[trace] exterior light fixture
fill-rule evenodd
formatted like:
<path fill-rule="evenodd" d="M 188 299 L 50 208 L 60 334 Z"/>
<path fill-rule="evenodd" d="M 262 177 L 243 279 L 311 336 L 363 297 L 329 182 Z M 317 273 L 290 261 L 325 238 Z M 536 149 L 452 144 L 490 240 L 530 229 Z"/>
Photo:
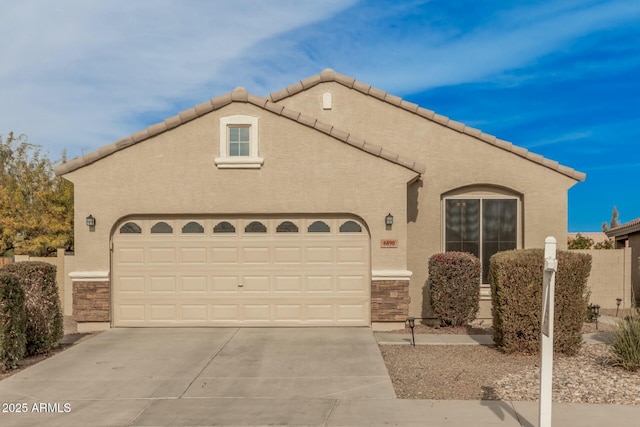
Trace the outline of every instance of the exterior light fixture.
<path fill-rule="evenodd" d="M 616 303 L 617 307 L 616 312 L 616 317 L 618 317 L 618 313 L 622 300 L 622 298 L 616 298 Z"/>
<path fill-rule="evenodd" d="M 393 225 L 393 217 L 390 212 L 385 218 L 385 223 L 388 227 L 389 226 Z"/>
<path fill-rule="evenodd" d="M 89 227 L 95 227 L 96 222 L 95 218 L 91 215 L 90 215 L 86 217 L 86 225 Z"/>
<path fill-rule="evenodd" d="M 592 306 L 595 316 L 596 330 L 598 330 L 598 321 L 600 306 L 596 304 Z"/>
<path fill-rule="evenodd" d="M 412 337 L 412 346 L 415 346 L 415 337 L 414 332 L 415 322 L 415 318 L 413 317 L 408 317 L 405 323 L 408 323 L 409 328 L 410 326 Z"/>

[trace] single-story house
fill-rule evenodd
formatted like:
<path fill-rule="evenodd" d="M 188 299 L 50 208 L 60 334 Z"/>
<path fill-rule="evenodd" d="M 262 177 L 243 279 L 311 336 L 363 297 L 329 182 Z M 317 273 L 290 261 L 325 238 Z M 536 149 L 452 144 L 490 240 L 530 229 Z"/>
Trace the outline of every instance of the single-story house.
<path fill-rule="evenodd" d="M 607 236 L 613 239 L 615 243 L 614 247 L 617 249 L 627 247 L 631 248 L 631 268 L 632 300 L 636 302 L 636 306 L 640 306 L 640 217 L 631 221 L 610 229 L 606 231 Z"/>
<path fill-rule="evenodd" d="M 585 174 L 334 71 L 326 70 L 263 98 L 250 94 L 240 87 L 58 167 L 55 172 L 74 183 L 76 271 L 72 272 L 74 315 L 83 328 L 162 326 L 399 326 L 407 317 L 426 318 L 430 313 L 426 290 L 428 257 L 443 251 L 468 251 L 478 256 L 483 263 L 482 310 L 488 318 L 490 305 L 486 282 L 489 257 L 495 252 L 515 248 L 542 247 L 546 236 L 557 236 L 559 247 L 566 247 L 568 189 L 585 178 Z"/>

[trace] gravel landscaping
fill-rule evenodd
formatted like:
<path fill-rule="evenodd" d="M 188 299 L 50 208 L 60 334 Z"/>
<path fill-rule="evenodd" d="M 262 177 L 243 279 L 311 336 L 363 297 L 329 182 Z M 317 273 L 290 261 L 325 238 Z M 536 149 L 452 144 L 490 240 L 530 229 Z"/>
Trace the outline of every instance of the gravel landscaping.
<path fill-rule="evenodd" d="M 468 400 L 494 400 L 537 401 L 539 391 L 539 369 L 540 357 L 536 355 L 507 355 L 492 346 L 469 345 L 459 346 L 425 345 L 413 347 L 408 345 L 380 345 L 381 351 L 398 397 L 403 399 Z M 584 344 L 578 355 L 571 357 L 556 355 L 554 359 L 553 402 L 576 403 L 598 403 L 640 405 L 640 372 L 629 372 L 607 364 L 608 345 L 604 344 Z M 431 328 L 420 325 L 420 333 L 445 333 L 448 328 L 437 328 L 438 332 L 433 332 Z M 594 325 L 586 324 L 583 333 L 595 331 Z M 458 328 L 454 333 L 467 333 L 468 328 Z M 612 329 L 611 325 L 600 325 L 599 330 Z M 474 327 L 472 333 L 477 333 L 480 328 Z"/>

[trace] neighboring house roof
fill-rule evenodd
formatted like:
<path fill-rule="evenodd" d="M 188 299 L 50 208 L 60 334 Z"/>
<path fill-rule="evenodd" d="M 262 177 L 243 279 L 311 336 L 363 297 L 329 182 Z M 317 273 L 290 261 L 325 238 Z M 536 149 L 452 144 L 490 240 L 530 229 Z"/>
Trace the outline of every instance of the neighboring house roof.
<path fill-rule="evenodd" d="M 612 237 L 616 237 L 636 232 L 640 232 L 640 218 L 638 218 L 618 226 L 610 229 L 606 232 L 607 236 Z"/>
<path fill-rule="evenodd" d="M 279 91 L 271 93 L 269 97 L 271 101 L 276 102 L 324 82 L 335 82 L 398 107 L 459 132 L 469 135 L 489 144 L 493 145 L 558 172 L 578 181 L 585 181 L 586 174 L 569 167 L 561 165 L 557 162 L 549 159 L 491 135 L 484 133 L 478 129 L 466 126 L 462 123 L 451 120 L 447 117 L 437 114 L 433 111 L 420 107 L 415 104 L 364 83 L 358 81 L 351 77 L 336 72 L 330 69 L 325 69 L 321 73 L 308 78 Z"/>
<path fill-rule="evenodd" d="M 116 152 L 160 134 L 234 102 L 242 102 L 251 104 L 321 132 L 370 154 L 384 159 L 409 169 L 419 174 L 425 173 L 426 168 L 423 164 L 377 145 L 370 143 L 363 139 L 313 118 L 287 108 L 267 99 L 249 94 L 244 88 L 238 87 L 230 93 L 215 98 L 184 111 L 159 123 L 152 125 L 147 128 L 83 156 L 75 158 L 55 168 L 56 175 L 62 175 L 83 167 L 95 162 Z"/>

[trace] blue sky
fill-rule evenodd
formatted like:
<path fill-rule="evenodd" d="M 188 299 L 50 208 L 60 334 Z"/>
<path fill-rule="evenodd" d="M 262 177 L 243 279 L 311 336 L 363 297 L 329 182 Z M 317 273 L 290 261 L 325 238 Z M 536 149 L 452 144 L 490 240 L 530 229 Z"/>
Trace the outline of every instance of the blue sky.
<path fill-rule="evenodd" d="M 86 153 L 241 85 L 260 97 L 330 68 L 586 173 L 587 179 L 569 191 L 569 231 L 598 231 L 616 204 L 622 223 L 640 216 L 640 103 L 640 6 L 637 1 L 441 1 L 257 0 L 205 1 L 135 0 L 59 0 L 55 2 L 24 0 L 0 5 L 6 32 L 0 42 L 0 118 L 0 134 L 23 133 L 57 159 L 65 148 L 72 157 Z"/>

